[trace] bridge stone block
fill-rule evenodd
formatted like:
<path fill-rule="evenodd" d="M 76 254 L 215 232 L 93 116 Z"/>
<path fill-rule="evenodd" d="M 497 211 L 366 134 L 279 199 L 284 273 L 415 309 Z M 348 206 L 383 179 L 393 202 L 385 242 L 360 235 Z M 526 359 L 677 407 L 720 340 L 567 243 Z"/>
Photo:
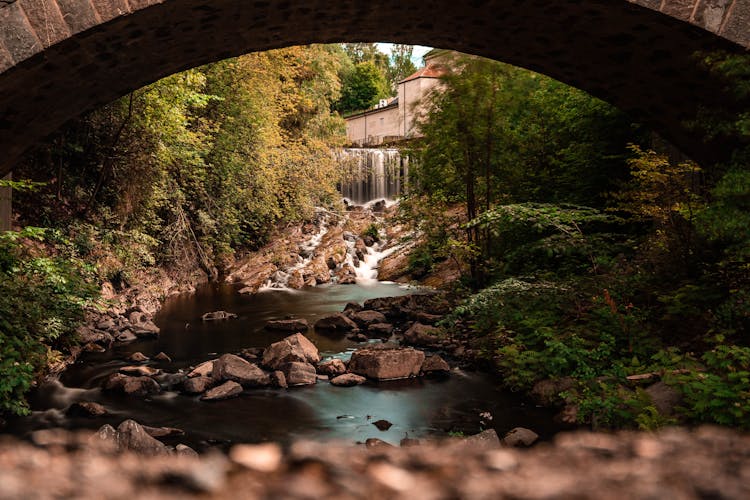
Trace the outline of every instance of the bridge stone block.
<path fill-rule="evenodd" d="M 102 22 L 106 22 L 119 16 L 127 14 L 131 12 L 131 10 L 126 0 L 92 0 L 93 5 L 96 11 L 97 11 Z"/>
<path fill-rule="evenodd" d="M 163 3 L 164 0 L 129 0 L 129 4 L 132 11 L 135 11 L 149 6 L 158 4 Z"/>
<path fill-rule="evenodd" d="M 750 45 L 750 2 L 743 2 L 735 1 L 721 34 L 745 46 L 746 47 Z"/>
<path fill-rule="evenodd" d="M 89 0 L 56 0 L 65 21 L 73 34 L 78 33 L 95 26 L 99 23 L 98 14 Z"/>
<path fill-rule="evenodd" d="M 9 52 L 2 46 L 2 43 L 0 43 L 0 72 L 2 72 L 14 65 L 13 59 Z"/>
<path fill-rule="evenodd" d="M 693 22 L 697 25 L 707 30 L 715 33 L 719 32 L 726 15 L 733 0 L 702 0 L 695 11 Z"/>
<path fill-rule="evenodd" d="M 42 44 L 36 36 L 32 27 L 24 11 L 18 3 L 13 3 L 0 10 L 0 41 L 15 62 L 21 61 L 29 57 L 42 50 Z"/>
<path fill-rule="evenodd" d="M 661 11 L 666 14 L 685 21 L 690 21 L 697 2 L 699 0 L 668 0 L 662 5 Z"/>
<path fill-rule="evenodd" d="M 37 37 L 42 43 L 45 48 L 53 44 L 70 36 L 70 31 L 67 24 L 64 20 L 56 2 L 45 0 L 25 0 L 21 5 L 29 21 L 35 32 Z"/>

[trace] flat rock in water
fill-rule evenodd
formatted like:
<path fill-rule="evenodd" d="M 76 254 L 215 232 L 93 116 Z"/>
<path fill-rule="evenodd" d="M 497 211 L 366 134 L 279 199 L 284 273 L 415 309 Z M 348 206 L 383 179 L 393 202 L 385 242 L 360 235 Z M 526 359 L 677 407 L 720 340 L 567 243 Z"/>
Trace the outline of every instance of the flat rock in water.
<path fill-rule="evenodd" d="M 142 425 L 143 429 L 152 437 L 156 438 L 163 437 L 168 437 L 181 436 L 186 433 L 182 430 L 177 428 L 169 427 L 153 427 Z"/>
<path fill-rule="evenodd" d="M 208 391 L 200 397 L 202 401 L 215 401 L 227 399 L 235 397 L 242 393 L 242 386 L 238 383 L 230 380 Z"/>
<path fill-rule="evenodd" d="M 285 320 L 275 320 L 267 322 L 265 326 L 265 329 L 273 331 L 294 332 L 306 332 L 309 328 L 309 324 L 306 319 L 287 319 Z"/>
<path fill-rule="evenodd" d="M 150 377 L 142 376 L 135 377 L 126 375 L 119 373 L 115 373 L 109 376 L 104 383 L 104 389 L 114 391 L 121 392 L 128 395 L 139 396 L 144 396 L 152 394 L 159 393 L 161 389 L 158 383 Z"/>
<path fill-rule="evenodd" d="M 398 379 L 418 376 L 425 358 L 424 352 L 409 348 L 375 347 L 369 347 L 353 352 L 348 368 L 350 372 L 372 379 L 379 380 Z"/>
<path fill-rule="evenodd" d="M 270 345 L 263 353 L 263 366 L 273 370 L 277 370 L 287 363 L 294 362 L 298 362 L 316 364 L 320 361 L 320 356 L 317 347 L 308 339 L 304 335 L 297 333 Z"/>
<path fill-rule="evenodd" d="M 212 321 L 233 319 L 238 318 L 236 314 L 223 311 L 216 311 L 212 312 L 209 312 L 202 315 L 202 321 Z"/>
<path fill-rule="evenodd" d="M 510 447 L 529 447 L 537 441 L 539 437 L 535 432 L 529 429 L 521 427 L 516 427 L 507 433 L 502 440 L 503 444 Z"/>
<path fill-rule="evenodd" d="M 212 377 L 218 380 L 234 381 L 244 386 L 249 387 L 267 386 L 271 383 L 267 373 L 257 366 L 252 364 L 240 357 L 232 354 L 225 354 L 215 361 L 213 366 Z"/>
<path fill-rule="evenodd" d="M 317 372 L 328 376 L 333 377 L 344 374 L 347 370 L 345 363 L 341 359 L 335 358 L 318 364 L 317 368 Z"/>
<path fill-rule="evenodd" d="M 390 422 L 386 420 L 381 419 L 372 423 L 374 425 L 381 431 L 387 431 L 393 424 Z"/>
<path fill-rule="evenodd" d="M 405 343 L 418 346 L 426 346 L 433 345 L 439 341 L 439 329 L 435 327 L 421 324 L 417 322 L 412 325 L 403 335 Z"/>
<path fill-rule="evenodd" d="M 433 356 L 426 357 L 422 365 L 421 370 L 424 374 L 431 373 L 446 373 L 450 372 L 450 367 L 446 361 L 442 359 L 439 355 L 431 355 Z"/>
<path fill-rule="evenodd" d="M 357 324 L 342 313 L 338 313 L 322 318 L 315 323 L 315 329 L 318 330 L 334 332 L 348 332 L 358 328 Z"/>
<path fill-rule="evenodd" d="M 119 368 L 119 372 L 127 375 L 136 376 L 141 376 L 152 377 L 158 375 L 161 371 L 161 370 L 153 368 L 146 366 L 127 366 Z"/>
<path fill-rule="evenodd" d="M 172 362 L 171 358 L 165 353 L 163 352 L 159 352 L 153 359 L 158 361 L 167 362 Z"/>
<path fill-rule="evenodd" d="M 332 385 L 342 387 L 349 387 L 359 385 L 365 382 L 367 378 L 351 373 L 344 373 L 346 374 L 339 375 L 331 379 L 330 382 Z"/>
<path fill-rule="evenodd" d="M 105 407 L 98 403 L 94 402 L 77 402 L 70 405 L 65 414 L 72 417 L 84 417 L 93 418 L 102 416 L 108 413 Z"/>
<path fill-rule="evenodd" d="M 135 362 L 139 363 L 148 361 L 150 359 L 149 358 L 140 352 L 136 352 L 132 354 L 127 358 L 128 361 Z"/>
<path fill-rule="evenodd" d="M 308 363 L 298 362 L 291 362 L 282 366 L 281 369 L 285 376 L 288 386 L 310 385 L 317 383 L 317 374 L 314 366 Z"/>
<path fill-rule="evenodd" d="M 189 378 L 183 382 L 183 391 L 190 394 L 197 394 L 205 392 L 216 384 L 216 382 L 213 378 L 204 376 L 199 376 L 197 377 Z"/>
<path fill-rule="evenodd" d="M 141 425 L 133 420 L 125 420 L 117 427 L 117 441 L 120 450 L 127 450 L 136 452 L 140 454 L 149 455 L 165 454 L 169 451 L 164 444 L 150 436 Z"/>

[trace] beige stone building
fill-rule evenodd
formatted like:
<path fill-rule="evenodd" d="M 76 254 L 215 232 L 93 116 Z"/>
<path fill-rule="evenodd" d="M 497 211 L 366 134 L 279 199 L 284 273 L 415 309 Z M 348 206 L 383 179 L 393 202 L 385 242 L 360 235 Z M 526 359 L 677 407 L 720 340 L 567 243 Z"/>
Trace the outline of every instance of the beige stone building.
<path fill-rule="evenodd" d="M 389 99 L 383 99 L 375 108 L 346 117 L 347 137 L 350 143 L 357 146 L 377 146 L 385 143 L 389 143 L 420 136 L 416 120 L 424 108 L 425 99 L 434 88 L 440 84 L 440 78 L 445 72 L 445 61 L 444 56 L 448 51 L 433 50 L 425 56 L 425 66 L 413 74 L 398 83 L 398 90 L 397 97 Z"/>

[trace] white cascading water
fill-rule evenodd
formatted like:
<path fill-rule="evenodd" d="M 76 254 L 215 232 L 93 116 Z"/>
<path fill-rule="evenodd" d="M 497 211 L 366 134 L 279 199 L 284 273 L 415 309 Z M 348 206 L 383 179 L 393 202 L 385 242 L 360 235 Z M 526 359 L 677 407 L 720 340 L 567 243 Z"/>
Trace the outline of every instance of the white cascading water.
<path fill-rule="evenodd" d="M 408 157 L 402 157 L 398 149 L 388 148 L 344 148 L 337 152 L 338 160 L 342 166 L 345 174 L 340 186 L 341 195 L 353 205 L 365 205 L 369 202 L 381 200 L 395 200 L 402 194 L 408 183 Z"/>
<path fill-rule="evenodd" d="M 300 270 L 307 266 L 312 260 L 316 250 L 329 229 L 328 222 L 329 216 L 322 212 L 318 214 L 318 230 L 306 241 L 300 245 L 300 253 L 296 264 L 284 270 L 277 270 L 266 283 L 258 289 L 260 291 L 274 289 L 278 289 L 289 290 L 288 283 L 291 276 L 295 271 Z"/>

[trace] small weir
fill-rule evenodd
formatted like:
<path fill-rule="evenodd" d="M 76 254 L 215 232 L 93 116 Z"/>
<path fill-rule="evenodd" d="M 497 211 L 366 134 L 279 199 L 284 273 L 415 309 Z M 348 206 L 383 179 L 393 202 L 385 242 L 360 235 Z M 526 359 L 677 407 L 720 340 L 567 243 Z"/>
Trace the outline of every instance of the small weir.
<path fill-rule="evenodd" d="M 340 187 L 341 195 L 353 205 L 364 205 L 371 201 L 384 199 L 393 200 L 399 197 L 405 191 L 409 181 L 409 157 L 401 155 L 399 149 L 389 148 L 344 148 L 337 153 L 339 161 L 344 167 L 345 175 Z"/>

